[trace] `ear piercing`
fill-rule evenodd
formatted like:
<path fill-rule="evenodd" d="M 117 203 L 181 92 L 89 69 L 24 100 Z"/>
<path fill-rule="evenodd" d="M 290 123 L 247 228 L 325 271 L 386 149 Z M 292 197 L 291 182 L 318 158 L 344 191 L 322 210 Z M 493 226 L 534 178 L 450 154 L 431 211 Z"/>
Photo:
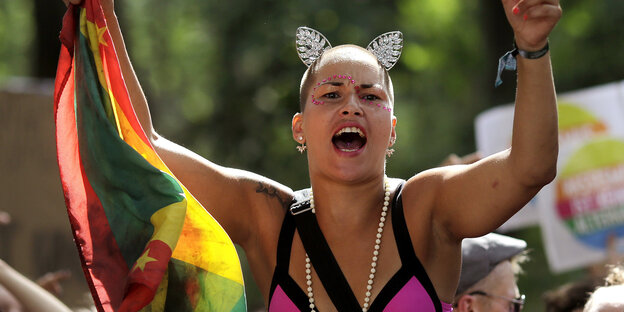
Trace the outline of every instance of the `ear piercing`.
<path fill-rule="evenodd" d="M 307 148 L 304 141 L 302 140 L 305 139 L 301 136 L 299 136 L 298 139 L 299 140 L 301 145 L 297 146 L 296 147 L 298 151 L 302 154 Z"/>

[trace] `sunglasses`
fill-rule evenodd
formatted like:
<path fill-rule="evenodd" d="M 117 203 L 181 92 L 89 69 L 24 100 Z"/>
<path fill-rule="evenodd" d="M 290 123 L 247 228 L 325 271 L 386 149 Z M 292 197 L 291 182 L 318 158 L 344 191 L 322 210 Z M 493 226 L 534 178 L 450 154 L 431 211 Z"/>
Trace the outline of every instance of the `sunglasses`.
<path fill-rule="evenodd" d="M 525 295 L 523 294 L 516 298 L 510 298 L 502 296 L 494 295 L 481 291 L 474 291 L 468 294 L 469 295 L 479 295 L 494 298 L 499 298 L 504 300 L 510 303 L 509 308 L 509 312 L 521 312 L 525 303 Z"/>

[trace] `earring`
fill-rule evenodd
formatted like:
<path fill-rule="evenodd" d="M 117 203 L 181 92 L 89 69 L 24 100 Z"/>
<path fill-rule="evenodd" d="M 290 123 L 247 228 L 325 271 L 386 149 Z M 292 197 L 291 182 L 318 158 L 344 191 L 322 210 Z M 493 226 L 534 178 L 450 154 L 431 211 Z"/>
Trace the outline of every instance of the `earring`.
<path fill-rule="evenodd" d="M 298 137 L 298 138 L 300 142 L 301 145 L 297 146 L 296 147 L 299 152 L 302 153 L 307 149 L 307 147 L 303 141 L 303 137 L 301 136 Z"/>
<path fill-rule="evenodd" d="M 386 155 L 389 159 L 392 156 L 395 151 L 395 150 L 391 148 L 387 148 L 386 151 Z M 391 139 L 390 146 L 393 146 L 395 143 L 396 137 L 392 137 Z"/>

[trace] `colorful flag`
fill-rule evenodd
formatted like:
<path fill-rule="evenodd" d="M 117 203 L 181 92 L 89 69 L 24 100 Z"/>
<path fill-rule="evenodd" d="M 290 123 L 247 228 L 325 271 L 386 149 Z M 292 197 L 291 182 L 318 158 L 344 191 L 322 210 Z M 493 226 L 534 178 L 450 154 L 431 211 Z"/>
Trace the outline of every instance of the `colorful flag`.
<path fill-rule="evenodd" d="M 99 311 L 246 311 L 246 304 L 241 267 L 234 245 L 221 227 L 176 178 L 157 155 L 140 125 L 133 109 L 99 0 L 85 0 L 80 7 L 70 5 L 64 19 L 61 34 L 62 47 L 58 65 L 54 96 L 58 163 L 69 217 L 86 278 Z"/>

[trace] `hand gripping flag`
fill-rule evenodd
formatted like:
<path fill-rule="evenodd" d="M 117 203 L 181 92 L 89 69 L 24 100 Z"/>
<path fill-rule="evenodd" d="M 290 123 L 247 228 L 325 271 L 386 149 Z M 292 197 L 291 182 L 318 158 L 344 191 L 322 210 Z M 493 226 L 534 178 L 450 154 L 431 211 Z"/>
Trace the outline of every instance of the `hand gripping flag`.
<path fill-rule="evenodd" d="M 58 162 L 69 218 L 86 277 L 98 311 L 246 311 L 246 303 L 241 268 L 233 243 L 220 226 L 175 177 L 158 156 L 141 127 L 133 109 L 99 0 L 85 0 L 80 7 L 70 5 L 64 19 L 61 34 L 62 45 L 57 72 L 54 95 Z"/>

